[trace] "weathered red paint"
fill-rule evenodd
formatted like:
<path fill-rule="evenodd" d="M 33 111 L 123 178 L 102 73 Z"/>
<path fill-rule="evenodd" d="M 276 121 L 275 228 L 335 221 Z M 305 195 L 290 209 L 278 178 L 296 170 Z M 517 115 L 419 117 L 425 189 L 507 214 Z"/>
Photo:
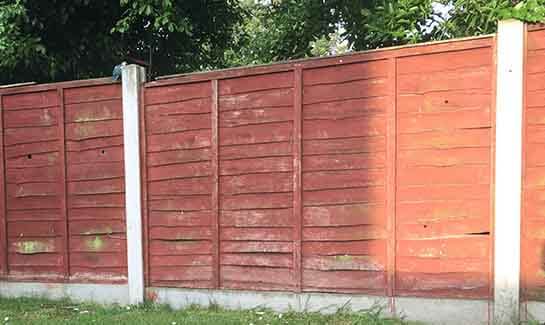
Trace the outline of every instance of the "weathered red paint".
<path fill-rule="evenodd" d="M 126 280 L 124 233 L 123 167 L 122 144 L 117 138 L 122 138 L 120 86 L 103 80 L 92 80 L 81 82 L 28 86 L 2 90 L 2 96 L 7 102 L 2 111 L 3 120 L 2 145 L 3 197 L 7 198 L 3 220 L 8 226 L 8 230 L 2 240 L 7 240 L 7 258 L 9 265 L 2 264 L 2 271 L 9 269 L 6 279 L 46 281 L 113 282 L 118 283 Z"/>
<path fill-rule="evenodd" d="M 535 29 L 527 33 L 525 76 L 525 95 L 523 149 L 523 196 L 521 246 L 521 276 L 522 296 L 524 300 L 532 300 L 545 301 L 545 267 L 543 261 L 545 254 L 545 232 L 543 194 L 543 188 L 545 177 L 543 161 L 543 140 L 545 96 L 543 84 L 545 69 L 543 62 L 545 58 L 545 29 Z"/>

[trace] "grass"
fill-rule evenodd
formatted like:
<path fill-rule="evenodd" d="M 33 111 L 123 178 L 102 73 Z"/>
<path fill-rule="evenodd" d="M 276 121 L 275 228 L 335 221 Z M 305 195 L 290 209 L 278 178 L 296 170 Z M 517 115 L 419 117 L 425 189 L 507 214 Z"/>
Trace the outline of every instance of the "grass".
<path fill-rule="evenodd" d="M 240 324 L 251 325 L 322 324 L 340 325 L 357 324 L 384 325 L 409 324 L 401 320 L 381 318 L 379 309 L 363 312 L 351 312 L 340 310 L 336 314 L 324 315 L 316 313 L 298 313 L 294 312 L 278 313 L 267 310 L 257 309 L 244 311 L 240 310 L 228 311 L 215 306 L 208 308 L 191 307 L 183 310 L 173 310 L 164 305 L 149 304 L 128 307 L 114 306 L 107 307 L 90 304 L 78 304 L 67 301 L 53 301 L 31 298 L 6 299 L 0 298 L 0 325 L 17 324 L 94 324 L 163 324 L 167 325 L 198 324 Z"/>

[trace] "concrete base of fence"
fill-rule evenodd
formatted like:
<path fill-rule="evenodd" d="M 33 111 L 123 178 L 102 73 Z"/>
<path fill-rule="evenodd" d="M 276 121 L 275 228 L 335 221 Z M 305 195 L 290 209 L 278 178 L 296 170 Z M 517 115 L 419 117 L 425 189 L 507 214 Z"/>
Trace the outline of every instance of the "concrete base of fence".
<path fill-rule="evenodd" d="M 526 305 L 526 320 L 535 320 L 541 322 L 539 323 L 544 323 L 545 321 L 545 302 L 527 302 Z"/>
<path fill-rule="evenodd" d="M 128 285 L 97 284 L 50 283 L 13 282 L 0 282 L 0 297 L 8 298 L 27 297 L 37 297 L 57 300 L 66 298 L 76 302 L 92 302 L 100 304 L 118 304 L 125 305 L 129 303 Z"/>
<path fill-rule="evenodd" d="M 299 311 L 317 311 L 323 313 L 333 313 L 342 308 L 348 308 L 353 311 L 366 310 L 373 308 L 381 308 L 385 315 L 391 315 L 390 298 L 348 294 L 300 293 L 236 291 L 222 290 L 204 290 L 169 288 L 147 288 L 147 295 L 160 304 L 166 304 L 174 308 L 182 308 L 192 305 L 208 306 L 212 304 L 216 304 L 227 309 L 241 309 L 266 308 L 281 312 L 290 310 Z M 430 324 L 488 324 L 489 304 L 486 300 L 437 299 L 396 297 L 395 302 L 396 315 L 412 321 L 420 321 Z"/>

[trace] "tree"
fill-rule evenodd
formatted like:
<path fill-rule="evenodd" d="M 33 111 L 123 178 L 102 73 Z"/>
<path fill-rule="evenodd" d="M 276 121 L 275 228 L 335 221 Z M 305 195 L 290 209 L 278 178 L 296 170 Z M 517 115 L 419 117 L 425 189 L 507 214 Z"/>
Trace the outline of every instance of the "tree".
<path fill-rule="evenodd" d="M 55 0 L 43 1 L 21 0 L 0 0 L 0 83 L 10 83 L 22 81 L 53 81 L 110 75 L 114 65 L 128 58 L 134 58 L 146 61 L 152 57 L 154 74 L 166 74 L 225 66 L 223 51 L 231 45 L 234 25 L 244 18 L 236 0 L 195 0 L 189 1 L 177 0 L 123 0 L 119 1 L 105 0 Z"/>

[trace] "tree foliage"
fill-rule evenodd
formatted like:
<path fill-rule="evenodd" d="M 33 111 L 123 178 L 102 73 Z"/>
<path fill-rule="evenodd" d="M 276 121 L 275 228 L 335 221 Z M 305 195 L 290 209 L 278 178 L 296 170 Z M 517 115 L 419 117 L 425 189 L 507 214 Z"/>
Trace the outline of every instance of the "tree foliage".
<path fill-rule="evenodd" d="M 491 33 L 495 31 L 498 19 L 515 18 L 530 22 L 545 21 L 545 0 L 254 0 L 47 0 L 0 0 L 0 84 L 31 80 L 40 82 L 110 75 L 113 65 L 127 59 L 138 59 L 152 62 L 153 75 L 158 75 L 243 65 L 265 63 L 312 56 L 336 54 L 341 52 Z M 446 14 L 437 11 L 438 3 L 448 10 Z"/>
<path fill-rule="evenodd" d="M 109 75 L 114 65 L 128 58 L 135 58 L 148 62 L 150 55 L 154 62 L 153 66 L 156 74 L 163 74 L 225 66 L 224 50 L 232 45 L 233 27 L 244 17 L 236 0 L 194 0 L 190 1 L 158 0 L 50 0 L 46 1 L 30 0 L 0 0 L 0 83 L 35 80 L 34 81 L 64 80 Z"/>

